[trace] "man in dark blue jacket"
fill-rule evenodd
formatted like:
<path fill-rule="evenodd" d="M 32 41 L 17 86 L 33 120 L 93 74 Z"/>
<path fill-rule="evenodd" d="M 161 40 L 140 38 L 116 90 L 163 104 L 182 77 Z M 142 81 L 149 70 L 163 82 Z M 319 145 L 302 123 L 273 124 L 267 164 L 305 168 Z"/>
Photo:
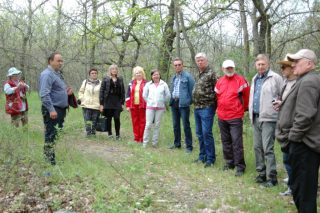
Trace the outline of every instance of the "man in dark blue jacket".
<path fill-rule="evenodd" d="M 175 70 L 175 74 L 172 78 L 170 89 L 171 97 L 170 104 L 172 113 L 172 117 L 174 133 L 174 144 L 169 149 L 177 149 L 181 148 L 181 137 L 180 118 L 182 120 L 185 136 L 186 149 L 186 153 L 191 153 L 193 149 L 192 142 L 192 135 L 189 118 L 190 114 L 190 106 L 192 103 L 192 92 L 195 82 L 193 76 L 188 72 L 183 70 L 183 60 L 179 58 L 173 59 L 173 65 Z"/>

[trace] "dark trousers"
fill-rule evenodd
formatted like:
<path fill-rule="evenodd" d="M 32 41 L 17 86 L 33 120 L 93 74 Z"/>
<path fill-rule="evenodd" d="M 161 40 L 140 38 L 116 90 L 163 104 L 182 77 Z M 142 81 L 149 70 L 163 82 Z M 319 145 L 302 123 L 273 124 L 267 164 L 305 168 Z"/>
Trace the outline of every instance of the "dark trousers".
<path fill-rule="evenodd" d="M 42 113 L 45 130 L 45 136 L 44 153 L 45 159 L 53 165 L 55 165 L 56 164 L 55 159 L 55 155 L 54 146 L 56 138 L 57 138 L 58 130 L 63 128 L 64 119 L 66 114 L 66 108 L 63 108 L 55 107 L 55 111 L 57 112 L 57 119 L 52 119 L 51 120 L 49 111 L 43 105 L 42 108 Z"/>
<path fill-rule="evenodd" d="M 95 109 L 83 108 L 83 115 L 85 123 L 85 127 L 87 136 L 91 135 L 95 135 L 96 133 L 96 129 L 97 123 L 100 113 L 100 111 Z"/>
<path fill-rule="evenodd" d="M 120 136 L 120 114 L 122 110 L 120 109 L 105 109 L 105 113 L 104 113 L 107 119 L 106 120 L 106 124 L 108 135 L 112 135 L 112 117 L 114 118 L 114 122 L 115 126 L 116 136 Z"/>
<path fill-rule="evenodd" d="M 237 118 L 239 119 L 225 120 L 218 119 L 218 122 L 220 130 L 221 138 L 223 149 L 223 153 L 226 163 L 229 167 L 233 167 L 236 166 L 238 171 L 244 171 L 246 167 L 245 160 L 244 161 L 243 140 L 242 134 L 243 132 L 243 122 L 241 118 Z"/>
<path fill-rule="evenodd" d="M 289 155 L 290 161 L 292 168 L 292 192 L 295 204 L 297 208 L 299 213 L 317 213 L 317 205 L 316 198 L 317 200 L 318 179 L 318 175 L 320 160 L 320 154 L 315 152 L 302 142 L 298 143 L 290 142 Z"/>
<path fill-rule="evenodd" d="M 175 101 L 171 107 L 173 125 L 174 135 L 174 145 L 177 147 L 181 147 L 181 133 L 180 120 L 181 118 L 184 130 L 186 147 L 187 150 L 193 150 L 192 141 L 192 133 L 191 131 L 189 118 L 190 116 L 190 107 L 179 107 L 179 100 Z"/>

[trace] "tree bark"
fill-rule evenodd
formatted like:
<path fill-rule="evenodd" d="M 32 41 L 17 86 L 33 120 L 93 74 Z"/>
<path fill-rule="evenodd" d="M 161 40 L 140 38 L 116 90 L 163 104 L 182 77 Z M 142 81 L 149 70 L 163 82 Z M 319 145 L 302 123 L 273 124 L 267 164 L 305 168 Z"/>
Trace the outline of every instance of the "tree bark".
<path fill-rule="evenodd" d="M 244 55 L 244 69 L 245 73 L 248 73 L 249 71 L 250 62 L 249 61 L 250 52 L 249 37 L 247 22 L 246 17 L 245 8 L 245 4 L 244 0 L 239 0 L 240 15 L 242 32 L 243 32 L 243 37 Z"/>

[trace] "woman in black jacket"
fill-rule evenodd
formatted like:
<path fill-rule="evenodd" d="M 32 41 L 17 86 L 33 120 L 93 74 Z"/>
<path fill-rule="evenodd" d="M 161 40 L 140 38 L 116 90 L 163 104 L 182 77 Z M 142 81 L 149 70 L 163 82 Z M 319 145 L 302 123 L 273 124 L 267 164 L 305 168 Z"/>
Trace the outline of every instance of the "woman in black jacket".
<path fill-rule="evenodd" d="M 118 65 L 112 64 L 109 68 L 107 76 L 103 80 L 101 86 L 99 100 L 100 98 L 100 110 L 106 118 L 107 126 L 108 137 L 112 139 L 112 124 L 111 126 L 112 116 L 114 119 L 116 135 L 116 140 L 120 140 L 120 114 L 122 110 L 122 106 L 125 101 L 125 94 L 123 78 L 120 76 L 118 76 Z"/>

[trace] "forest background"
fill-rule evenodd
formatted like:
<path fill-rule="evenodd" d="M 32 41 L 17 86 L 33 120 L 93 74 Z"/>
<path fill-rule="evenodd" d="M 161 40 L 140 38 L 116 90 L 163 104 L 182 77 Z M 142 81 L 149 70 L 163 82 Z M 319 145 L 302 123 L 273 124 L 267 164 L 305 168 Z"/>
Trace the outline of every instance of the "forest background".
<path fill-rule="evenodd" d="M 138 65 L 143 66 L 148 74 L 152 68 L 159 68 L 162 73 L 162 78 L 167 81 L 172 74 L 171 60 L 176 57 L 184 58 L 186 69 L 196 74 L 194 57 L 197 52 L 206 52 L 211 65 L 219 74 L 222 61 L 226 59 L 233 59 L 236 63 L 237 71 L 249 77 L 254 74 L 253 59 L 259 53 L 267 53 L 271 56 L 273 70 L 279 70 L 275 62 L 283 58 L 287 52 L 293 53 L 302 48 L 312 48 L 319 56 L 320 30 L 320 1 L 298 0 L 236 0 L 232 1 L 216 0 L 117 0 L 29 0 L 22 1 L 14 0 L 0 0 L 0 78 L 2 82 L 6 80 L 6 73 L 9 67 L 14 66 L 23 71 L 26 80 L 33 90 L 37 90 L 39 73 L 47 66 L 46 58 L 53 51 L 61 52 L 65 61 L 64 70 L 66 82 L 76 90 L 80 87 L 82 80 L 86 78 L 90 67 L 96 67 L 100 71 L 100 77 L 104 76 L 109 65 L 114 63 L 118 65 L 127 83 L 131 77 L 132 68 Z"/>

